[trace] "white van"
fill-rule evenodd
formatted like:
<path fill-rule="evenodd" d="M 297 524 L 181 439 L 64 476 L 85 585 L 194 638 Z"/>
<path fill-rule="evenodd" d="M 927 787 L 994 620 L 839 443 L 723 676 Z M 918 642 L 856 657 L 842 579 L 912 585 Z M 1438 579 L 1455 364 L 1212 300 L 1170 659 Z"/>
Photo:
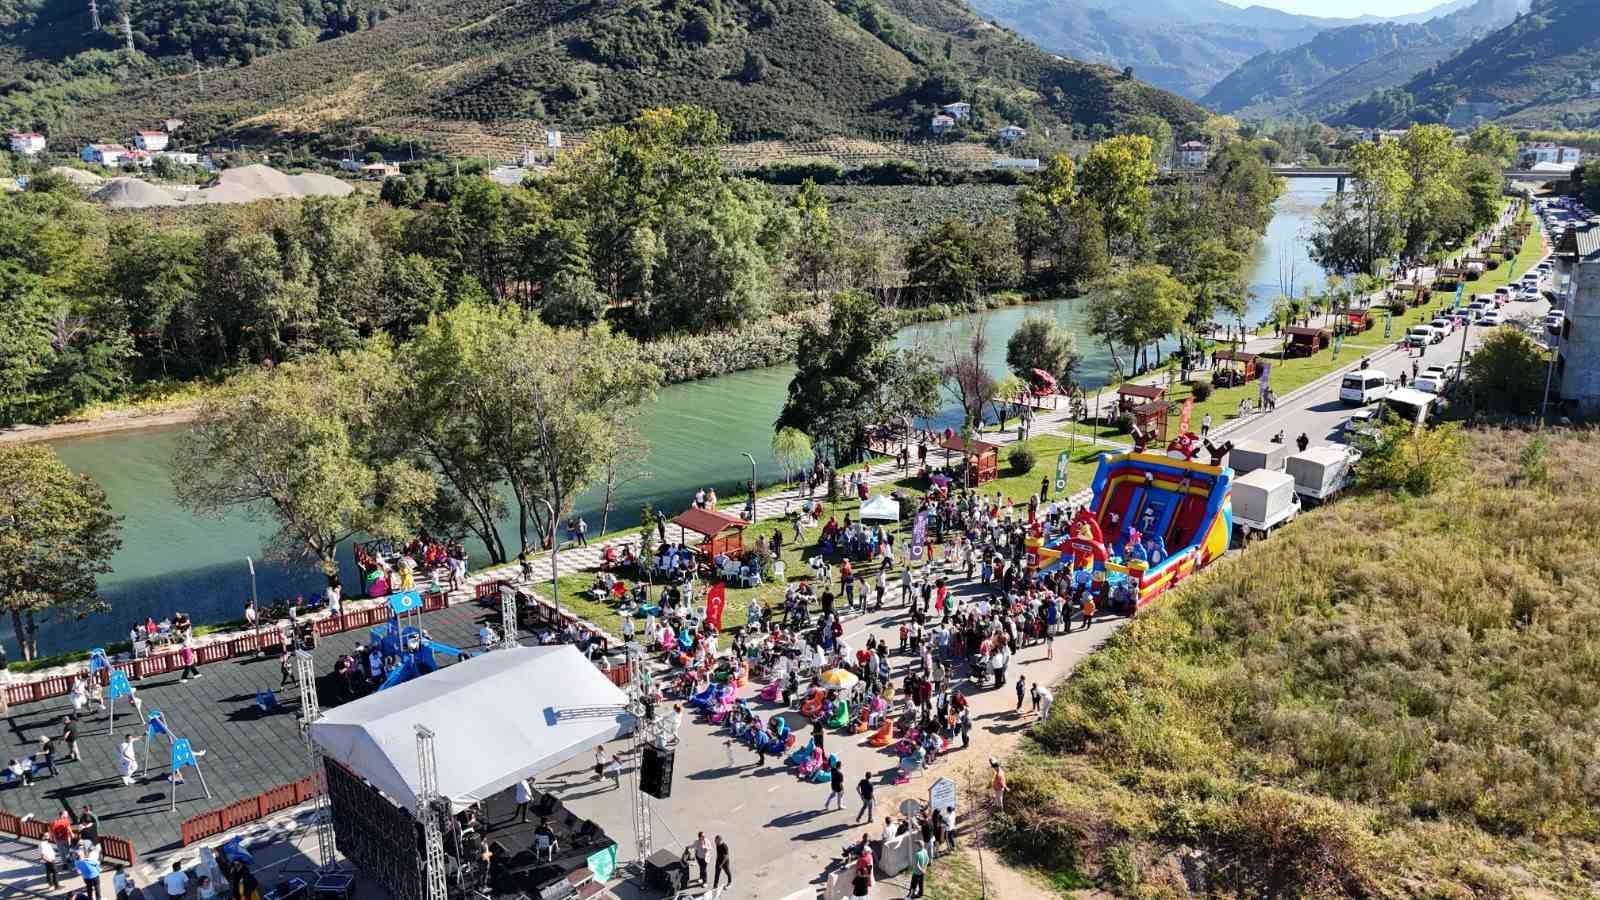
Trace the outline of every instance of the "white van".
<path fill-rule="evenodd" d="M 1425 347 L 1434 342 L 1434 329 L 1427 325 L 1418 325 L 1410 328 L 1406 335 L 1406 344 L 1410 347 Z"/>
<path fill-rule="evenodd" d="M 1389 415 L 1414 426 L 1426 425 L 1439 406 L 1439 397 L 1435 394 L 1410 388 L 1393 390 L 1385 399 L 1385 406 Z"/>
<path fill-rule="evenodd" d="M 1394 391 L 1394 386 L 1385 372 L 1372 369 L 1350 372 L 1342 380 L 1339 392 L 1339 398 L 1344 404 L 1363 406 L 1384 398 Z"/>

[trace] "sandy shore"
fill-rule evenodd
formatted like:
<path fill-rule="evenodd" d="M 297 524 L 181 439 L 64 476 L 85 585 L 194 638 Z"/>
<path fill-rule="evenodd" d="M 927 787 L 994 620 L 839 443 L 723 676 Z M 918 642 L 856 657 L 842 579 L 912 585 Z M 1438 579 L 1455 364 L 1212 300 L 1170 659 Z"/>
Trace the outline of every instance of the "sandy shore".
<path fill-rule="evenodd" d="M 131 411 L 112 412 L 86 420 L 66 422 L 42 426 L 22 425 L 0 430 L 0 444 L 30 443 L 127 431 L 180 425 L 193 420 L 199 409 L 198 405 L 189 405 L 151 412 Z"/>

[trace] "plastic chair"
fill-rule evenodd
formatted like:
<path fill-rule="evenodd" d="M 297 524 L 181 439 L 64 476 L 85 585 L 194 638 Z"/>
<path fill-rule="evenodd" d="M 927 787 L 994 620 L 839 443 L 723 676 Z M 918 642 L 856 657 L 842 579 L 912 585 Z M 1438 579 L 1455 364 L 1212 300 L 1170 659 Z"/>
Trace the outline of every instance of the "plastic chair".
<path fill-rule="evenodd" d="M 882 725 L 867 739 L 867 745 L 874 747 L 885 747 L 894 741 L 893 734 L 894 726 L 892 721 L 884 721 Z"/>

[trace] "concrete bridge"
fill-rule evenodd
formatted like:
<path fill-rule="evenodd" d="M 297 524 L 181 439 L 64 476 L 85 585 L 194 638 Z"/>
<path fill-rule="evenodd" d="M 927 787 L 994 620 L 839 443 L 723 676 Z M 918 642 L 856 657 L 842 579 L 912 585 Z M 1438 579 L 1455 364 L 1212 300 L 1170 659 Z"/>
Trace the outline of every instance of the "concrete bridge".
<path fill-rule="evenodd" d="M 1275 166 L 1270 168 L 1271 174 L 1276 177 L 1289 178 L 1331 178 L 1336 180 L 1336 193 L 1343 193 L 1346 180 L 1353 175 L 1348 167 L 1334 166 L 1324 167 Z M 1554 172 L 1538 172 L 1530 170 L 1508 169 L 1503 174 L 1508 180 L 1544 183 L 1566 181 L 1570 178 L 1569 174 Z"/>

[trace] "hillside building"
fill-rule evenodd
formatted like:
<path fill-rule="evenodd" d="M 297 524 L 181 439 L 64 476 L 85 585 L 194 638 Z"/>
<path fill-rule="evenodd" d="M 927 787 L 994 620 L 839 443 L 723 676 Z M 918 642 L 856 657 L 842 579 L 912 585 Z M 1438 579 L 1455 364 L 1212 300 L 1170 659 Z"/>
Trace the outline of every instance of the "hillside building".
<path fill-rule="evenodd" d="M 1027 137 L 1027 131 L 1022 127 L 1012 124 L 1008 124 L 998 130 L 997 135 L 1002 142 L 1011 143 L 1021 140 Z"/>
<path fill-rule="evenodd" d="M 1556 364 L 1560 396 L 1565 401 L 1576 406 L 1579 413 L 1586 417 L 1600 416 L 1600 224 L 1591 223 L 1585 226 L 1572 229 L 1561 239 L 1554 252 L 1555 262 L 1554 283 L 1564 303 L 1564 314 Z"/>
<path fill-rule="evenodd" d="M 166 150 L 169 143 L 169 135 L 163 131 L 137 131 L 133 138 L 134 145 L 136 149 L 153 153 Z"/>
<path fill-rule="evenodd" d="M 942 108 L 943 113 L 957 120 L 963 120 L 969 117 L 971 113 L 971 105 L 965 102 L 954 102 L 944 105 Z"/>
<path fill-rule="evenodd" d="M 1192 169 L 1204 168 L 1208 163 L 1211 154 L 1208 146 L 1203 142 L 1195 140 L 1182 142 L 1177 148 L 1176 161 L 1179 168 Z"/>
<path fill-rule="evenodd" d="M 385 162 L 376 162 L 363 165 L 360 170 L 364 178 L 379 180 L 398 176 L 402 173 L 399 165 Z"/>
<path fill-rule="evenodd" d="M 42 135 L 32 132 L 11 132 L 9 136 L 9 148 L 12 153 L 23 156 L 33 156 L 45 151 L 47 144 L 46 138 Z"/>
<path fill-rule="evenodd" d="M 119 167 L 129 153 L 129 149 L 121 144 L 107 143 L 95 143 L 84 146 L 80 152 L 80 158 L 83 162 L 111 167 Z"/>
<path fill-rule="evenodd" d="M 930 134 L 937 136 L 946 134 L 954 128 L 956 124 L 955 118 L 951 116 L 943 114 L 939 114 L 932 117 L 929 126 L 929 130 Z"/>

